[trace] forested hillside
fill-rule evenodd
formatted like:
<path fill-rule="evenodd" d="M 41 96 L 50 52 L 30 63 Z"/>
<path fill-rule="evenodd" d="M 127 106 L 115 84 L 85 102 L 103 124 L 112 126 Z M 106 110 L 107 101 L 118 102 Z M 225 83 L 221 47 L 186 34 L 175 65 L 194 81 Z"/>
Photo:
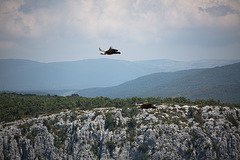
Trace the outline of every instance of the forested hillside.
<path fill-rule="evenodd" d="M 26 95 L 11 93 L 0 93 L 0 122 L 7 122 L 17 120 L 28 117 L 37 117 L 42 114 L 50 114 L 57 113 L 64 110 L 69 109 L 75 109 L 86 110 L 95 108 L 108 107 L 124 108 L 125 107 L 136 107 L 136 103 L 145 103 L 160 104 L 164 103 L 177 104 L 193 104 L 202 106 L 205 105 L 226 105 L 236 107 L 240 107 L 238 104 L 223 104 L 218 101 L 212 99 L 206 100 L 202 100 L 198 99 L 194 101 L 190 101 L 190 100 L 183 97 L 177 97 L 173 98 L 169 97 L 165 98 L 157 97 L 156 98 L 152 97 L 141 98 L 137 97 L 127 98 L 122 99 L 118 98 L 113 99 L 106 97 L 98 97 L 92 98 L 82 97 L 75 94 L 66 97 L 60 96 L 53 96 L 47 95 L 49 96 L 32 95 L 26 94 Z"/>
<path fill-rule="evenodd" d="M 190 70 L 173 72 L 169 72 L 165 73 L 163 72 L 147 75 L 114 87 L 102 88 L 96 88 L 81 90 L 77 93 L 82 96 L 88 96 L 92 97 L 99 96 L 105 96 L 113 98 L 118 97 L 122 97 L 122 98 L 135 96 L 144 97 L 175 97 L 182 96 L 188 98 L 192 100 L 197 99 L 206 99 L 213 98 L 220 101 L 225 102 L 229 102 L 240 103 L 240 92 L 239 88 L 240 84 L 240 63 L 237 63 L 225 66 L 206 69 Z"/>

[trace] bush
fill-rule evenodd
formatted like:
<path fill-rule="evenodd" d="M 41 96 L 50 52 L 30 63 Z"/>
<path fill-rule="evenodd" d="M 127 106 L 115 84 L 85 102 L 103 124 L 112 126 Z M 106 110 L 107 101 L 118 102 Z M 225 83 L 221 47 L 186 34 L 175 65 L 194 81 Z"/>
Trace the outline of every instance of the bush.
<path fill-rule="evenodd" d="M 137 125 L 136 120 L 132 118 L 127 122 L 128 130 L 127 129 L 128 136 L 128 140 L 132 142 L 136 139 L 133 138 L 136 136 L 135 128 Z"/>
<path fill-rule="evenodd" d="M 105 126 L 105 130 L 108 129 L 111 131 L 114 131 L 112 130 L 116 129 L 117 125 L 116 127 L 116 120 L 113 116 L 113 113 L 109 112 L 108 111 L 106 115 Z"/>
<path fill-rule="evenodd" d="M 150 148 L 146 145 L 140 145 L 138 148 L 139 151 L 143 153 L 146 153 L 149 149 Z"/>
<path fill-rule="evenodd" d="M 30 130 L 30 128 L 33 124 L 33 122 L 27 123 L 29 122 L 22 124 L 19 125 L 20 130 L 21 128 L 21 133 L 23 136 L 29 132 Z"/>
<path fill-rule="evenodd" d="M 133 118 L 132 118 L 128 121 L 127 125 L 128 123 L 128 128 L 130 131 L 135 130 L 135 128 L 137 124 L 135 119 Z"/>
<path fill-rule="evenodd" d="M 91 151 L 95 154 L 93 155 L 97 155 L 99 150 L 100 143 L 98 143 L 100 142 L 96 143 L 93 145 L 92 146 Z"/>
<path fill-rule="evenodd" d="M 136 116 L 139 112 L 139 110 L 135 107 L 133 107 L 130 111 L 130 115 L 131 117 Z"/>
<path fill-rule="evenodd" d="M 188 110 L 188 115 L 187 113 L 188 118 L 193 118 L 194 114 L 194 112 L 197 110 L 195 108 L 191 107 L 189 107 Z"/>
<path fill-rule="evenodd" d="M 202 112 L 203 111 L 199 110 L 195 113 L 194 118 L 194 120 L 200 124 L 202 125 L 204 122 L 204 120 L 202 118 Z"/>
<path fill-rule="evenodd" d="M 112 141 L 108 141 L 106 144 L 109 151 L 112 157 L 112 152 L 113 152 L 116 146 L 115 143 L 111 140 Z"/>
<path fill-rule="evenodd" d="M 29 139 L 30 139 L 30 143 L 33 144 L 36 136 L 37 136 L 39 131 L 37 130 L 39 129 L 33 128 L 32 131 L 27 134 L 26 138 Z"/>
<path fill-rule="evenodd" d="M 124 106 L 121 111 L 122 116 L 125 117 L 130 117 L 130 114 L 128 108 L 125 106 Z"/>
<path fill-rule="evenodd" d="M 201 109 L 197 109 L 192 107 L 189 107 L 187 116 L 189 117 L 187 118 L 193 118 L 194 120 L 195 121 L 202 125 L 204 122 L 204 120 L 202 118 L 202 113 Z"/>
<path fill-rule="evenodd" d="M 236 126 L 237 127 L 238 127 L 238 123 L 233 116 L 234 115 L 229 115 L 231 116 L 227 116 L 227 120 L 232 123 L 232 125 Z"/>

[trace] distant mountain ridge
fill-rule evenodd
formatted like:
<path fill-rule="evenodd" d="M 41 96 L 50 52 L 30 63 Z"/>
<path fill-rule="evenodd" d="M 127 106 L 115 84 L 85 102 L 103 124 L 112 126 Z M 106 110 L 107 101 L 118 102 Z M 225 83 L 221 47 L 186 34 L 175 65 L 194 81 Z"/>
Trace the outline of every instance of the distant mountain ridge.
<path fill-rule="evenodd" d="M 196 61 L 188 62 L 168 60 L 158 60 L 136 61 L 131 61 L 108 59 L 91 59 L 67 62 L 60 62 L 44 63 L 27 60 L 13 59 L 0 59 L 0 90 L 2 91 L 15 90 L 13 91 L 22 90 L 61 90 L 66 89 L 70 94 L 71 90 L 90 88 L 95 87 L 104 87 L 115 86 L 136 78 L 153 73 L 160 72 L 169 72 L 195 68 L 207 68 L 215 66 L 220 66 L 233 63 L 240 60 L 204 60 L 200 62 Z"/>
<path fill-rule="evenodd" d="M 123 98 L 136 96 L 141 97 L 172 97 L 181 96 L 192 99 L 209 99 L 211 98 L 225 102 L 231 102 L 240 103 L 240 63 L 236 63 L 234 64 L 228 65 L 220 67 L 216 67 L 207 69 L 196 69 L 181 71 L 163 73 L 165 72 L 156 73 L 144 76 L 117 86 L 105 88 L 93 88 L 89 89 L 81 90 L 77 93 L 82 96 L 93 97 L 100 96 L 104 96 L 114 98 L 118 97 Z"/>

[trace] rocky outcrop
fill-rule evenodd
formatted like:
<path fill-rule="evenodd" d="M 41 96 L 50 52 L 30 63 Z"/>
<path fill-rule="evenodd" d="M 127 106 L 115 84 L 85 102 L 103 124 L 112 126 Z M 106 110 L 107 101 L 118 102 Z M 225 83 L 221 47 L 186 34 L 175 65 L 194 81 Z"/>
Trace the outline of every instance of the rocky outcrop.
<path fill-rule="evenodd" d="M 145 109 L 139 110 L 135 108 L 131 109 L 109 108 L 100 108 L 92 110 L 70 110 L 55 114 L 41 116 L 37 118 L 27 119 L 10 123 L 2 123 L 0 126 L 0 159 L 47 159 L 51 160 L 60 159 L 115 159 L 119 160 L 132 159 L 204 159 L 240 159 L 240 131 L 239 127 L 240 119 L 240 110 L 236 108 L 214 106 L 196 107 L 198 106 L 160 105 L 155 109 Z"/>

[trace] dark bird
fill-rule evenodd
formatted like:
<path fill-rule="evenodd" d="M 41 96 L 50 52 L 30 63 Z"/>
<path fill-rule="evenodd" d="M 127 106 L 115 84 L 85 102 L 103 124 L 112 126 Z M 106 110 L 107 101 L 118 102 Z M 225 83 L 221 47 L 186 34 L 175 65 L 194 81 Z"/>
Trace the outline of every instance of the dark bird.
<path fill-rule="evenodd" d="M 99 50 L 103 52 L 104 53 L 99 53 L 102 55 L 109 55 L 116 54 L 120 54 L 120 51 L 119 53 L 117 49 L 113 49 L 111 46 L 108 50 L 103 50 L 99 48 Z"/>
<path fill-rule="evenodd" d="M 155 104 L 147 103 L 141 104 L 137 104 L 136 102 L 136 106 L 137 105 L 139 109 L 150 109 L 151 108 L 156 109 L 157 108 Z"/>

